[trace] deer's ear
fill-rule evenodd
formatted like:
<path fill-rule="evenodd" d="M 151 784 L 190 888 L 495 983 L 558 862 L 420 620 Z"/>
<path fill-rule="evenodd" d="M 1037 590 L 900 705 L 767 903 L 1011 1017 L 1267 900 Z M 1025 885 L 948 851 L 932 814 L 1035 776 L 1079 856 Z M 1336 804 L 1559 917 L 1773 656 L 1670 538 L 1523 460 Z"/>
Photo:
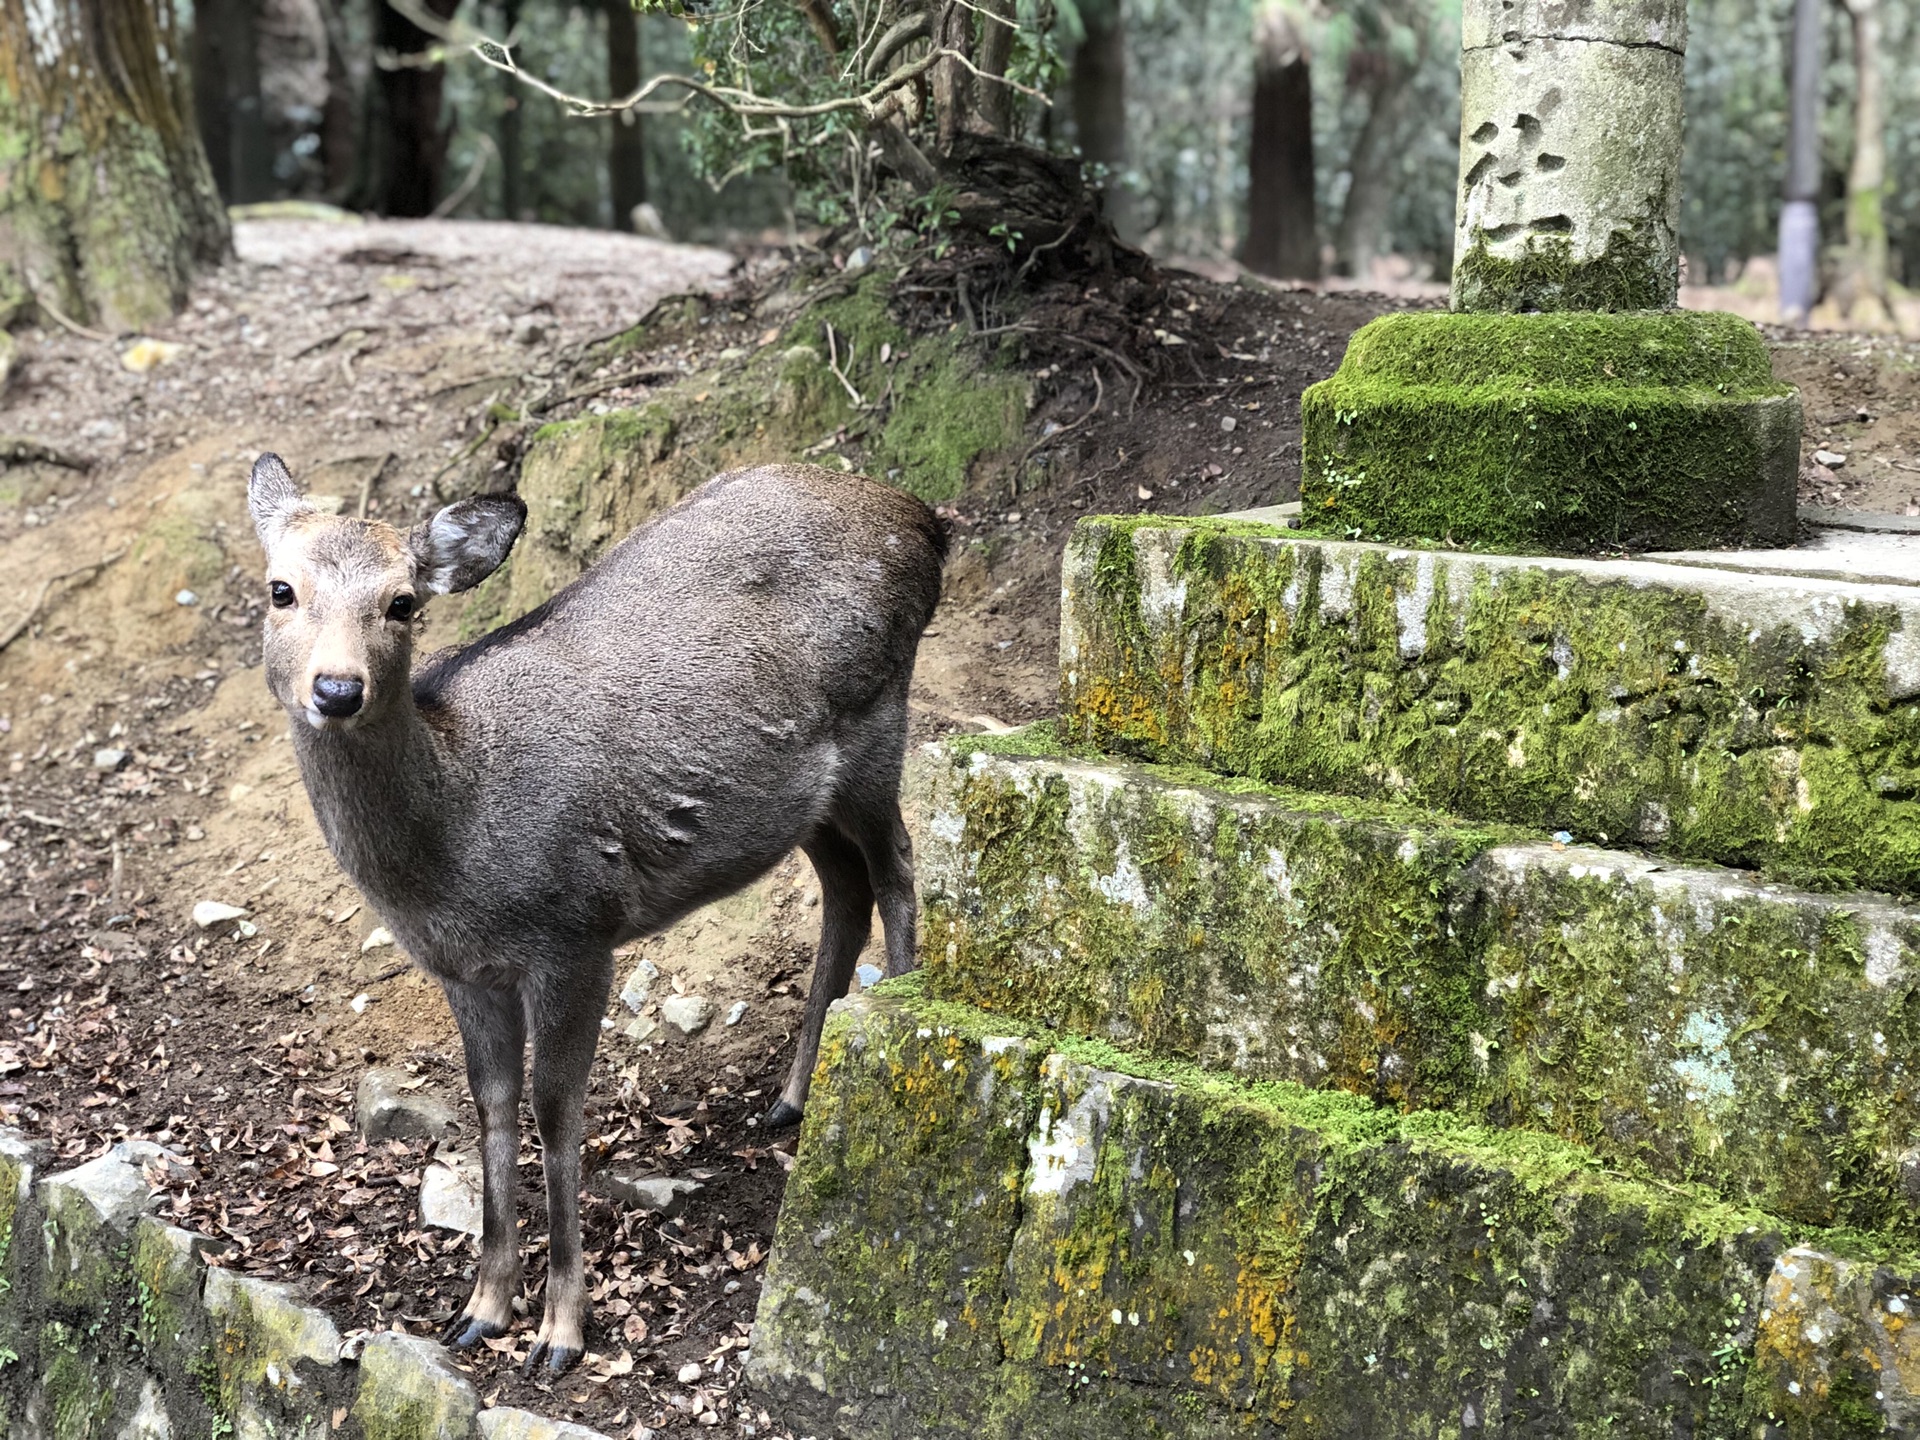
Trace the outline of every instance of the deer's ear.
<path fill-rule="evenodd" d="M 278 455 L 269 452 L 261 455 L 253 465 L 248 490 L 249 509 L 259 538 L 264 546 L 272 546 L 293 516 L 309 508 L 302 490 Z"/>
<path fill-rule="evenodd" d="M 430 593 L 443 594 L 467 590 L 480 583 L 505 560 L 521 530 L 527 513 L 525 503 L 516 495 L 487 495 L 464 500 L 443 508 L 432 519 L 409 532 L 409 544 L 415 559 L 417 579 Z"/>

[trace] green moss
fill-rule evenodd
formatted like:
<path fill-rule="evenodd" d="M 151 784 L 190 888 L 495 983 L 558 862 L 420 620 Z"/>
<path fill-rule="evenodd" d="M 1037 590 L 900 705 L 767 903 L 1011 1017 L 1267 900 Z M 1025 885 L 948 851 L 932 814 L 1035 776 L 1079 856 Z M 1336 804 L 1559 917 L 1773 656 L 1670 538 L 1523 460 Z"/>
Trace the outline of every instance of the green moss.
<path fill-rule="evenodd" d="M 644 407 L 550 423 L 535 431 L 523 461 L 519 489 L 529 508 L 527 527 L 507 565 L 464 600 L 455 613 L 455 638 L 464 642 L 531 609 L 574 578 L 626 533 L 718 473 L 753 465 L 799 461 L 864 468 L 932 501 L 957 495 L 977 463 L 1006 459 L 1019 443 L 1026 414 L 1026 384 L 953 335 L 908 336 L 887 309 L 888 276 L 873 275 L 848 294 L 812 306 L 793 322 L 784 340 L 673 383 Z"/>
<path fill-rule="evenodd" d="M 1373 321 L 1356 334 L 1339 371 L 1303 396 L 1302 528 L 1351 538 L 1440 541 L 1473 548 L 1578 553 L 1607 548 L 1650 549 L 1794 542 L 1799 415 L 1795 391 L 1772 381 L 1765 346 L 1751 324 L 1734 316 L 1678 314 L 1396 315 Z"/>
<path fill-rule="evenodd" d="M 1018 1026 L 923 997 L 923 981 L 892 981 L 832 1022 L 814 1095 L 835 1118 L 804 1136 L 793 1184 L 832 1175 L 831 1208 L 781 1226 L 772 1267 L 796 1266 L 756 1325 L 755 1382 L 773 1365 L 799 1403 L 793 1419 L 852 1435 L 1214 1435 L 1228 1416 L 1239 1433 L 1359 1437 L 1483 1433 L 1747 1436 L 1791 1380 L 1807 1416 L 1852 1425 L 1873 1413 L 1853 1382 L 1830 1384 L 1859 1338 L 1892 1333 L 1884 1306 L 1838 1342 L 1789 1323 L 1801 1346 L 1791 1354 L 1756 1328 L 1763 1304 L 1779 1304 L 1778 1233 L 1767 1217 L 1691 1187 L 1642 1183 L 1606 1172 L 1588 1152 L 1548 1137 L 1489 1129 L 1442 1115 L 1396 1116 L 1353 1099 L 1274 1082 L 1247 1084 L 1171 1062 L 1146 1063 L 1097 1042 L 998 1044 L 999 1056 L 1019 1058 L 994 1086 L 1023 1085 L 1032 1098 L 1014 1227 L 967 1231 L 987 1296 L 1005 1285 L 999 1347 L 952 1355 L 906 1382 L 894 1346 L 911 1325 L 886 1328 L 867 1298 L 908 1279 L 856 1252 L 824 1253 L 879 1200 L 889 1227 L 874 1253 L 924 1256 L 936 1292 L 955 1229 L 1003 1173 L 956 1164 L 951 1145 L 978 1143 L 983 1116 L 939 1098 L 982 1088 L 968 1056 Z M 918 1113 L 900 1148 L 844 1150 L 844 1115 Z M 1803 1289 L 1848 1314 L 1862 1276 L 1890 1294 L 1901 1284 L 1864 1258 L 1832 1261 L 1845 1275 Z M 921 1046 L 956 1061 L 950 1070 L 926 1066 Z"/>
<path fill-rule="evenodd" d="M 1584 261 L 1574 260 L 1570 239 L 1551 235 L 1530 237 L 1518 257 L 1498 257 L 1489 252 L 1484 232 L 1476 234 L 1474 244 L 1456 266 L 1454 289 L 1456 308 L 1465 311 L 1576 311 L 1613 312 L 1663 310 L 1673 305 L 1679 277 L 1672 261 L 1661 264 L 1658 248 L 1644 231 L 1616 231 L 1600 255 Z"/>
<path fill-rule="evenodd" d="M 48 1440 L 102 1440 L 107 1434 L 114 1403 L 114 1391 L 97 1368 L 84 1354 L 81 1334 L 68 1325 L 50 1323 L 42 1327 L 38 1339 L 42 1389 L 48 1425 Z"/>
<path fill-rule="evenodd" d="M 1132 529 L 1128 539 L 1140 556 L 1134 598 L 1114 597 L 1101 582 L 1113 536 L 1104 522 L 1083 522 L 1068 548 L 1061 729 L 1066 742 L 1325 792 L 1389 796 L 1471 817 L 1571 832 L 1582 840 L 1646 845 L 1665 854 L 1754 868 L 1814 886 L 1920 890 L 1920 708 L 1888 699 L 1887 643 L 1902 621 L 1893 606 L 1864 598 L 1830 611 L 1758 614 L 1679 572 L 1665 585 L 1601 567 L 1526 565 L 1299 540 L 1217 536 L 1200 529 Z"/>

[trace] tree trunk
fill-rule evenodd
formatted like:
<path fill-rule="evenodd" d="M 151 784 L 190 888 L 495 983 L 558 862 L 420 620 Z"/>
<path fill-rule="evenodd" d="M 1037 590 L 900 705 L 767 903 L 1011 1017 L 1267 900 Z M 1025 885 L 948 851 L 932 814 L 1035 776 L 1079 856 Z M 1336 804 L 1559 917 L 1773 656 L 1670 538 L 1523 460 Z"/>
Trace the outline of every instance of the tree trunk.
<path fill-rule="evenodd" d="M 501 75 L 498 80 L 504 90 L 498 137 L 502 172 L 502 209 L 506 220 L 521 220 L 523 205 L 522 117 L 519 81 L 509 75 Z M 514 35 L 518 29 L 521 11 L 520 0 L 503 0 L 503 34 Z"/>
<path fill-rule="evenodd" d="M 1846 289 L 1849 318 L 1893 324 L 1889 291 L 1888 241 L 1884 213 L 1886 186 L 1885 112 L 1880 61 L 1882 12 L 1878 0 L 1845 0 L 1851 16 L 1856 67 L 1856 87 L 1853 153 L 1848 179 Z"/>
<path fill-rule="evenodd" d="M 1129 153 L 1126 108 L 1126 62 L 1124 21 L 1120 0 L 1084 0 L 1079 9 L 1086 35 L 1073 56 L 1070 82 L 1076 133 L 1083 161 L 1105 167 L 1108 176 L 1103 191 L 1107 216 L 1121 239 L 1130 245 L 1139 238 L 1132 195 L 1116 181 L 1126 169 Z"/>
<path fill-rule="evenodd" d="M 1792 34 L 1788 162 L 1779 227 L 1780 307 L 1784 323 L 1805 327 L 1817 297 L 1819 262 L 1818 196 L 1820 180 L 1821 57 L 1825 0 L 1796 0 Z"/>
<path fill-rule="evenodd" d="M 1423 64 L 1432 37 L 1424 21 L 1419 25 L 1416 52 L 1410 61 L 1398 59 L 1390 46 L 1356 53 L 1349 62 L 1348 84 L 1360 83 L 1370 94 L 1368 113 L 1349 156 L 1350 183 L 1340 225 L 1339 250 L 1352 275 L 1364 282 L 1370 278 L 1373 258 L 1379 255 L 1395 188 L 1393 162 L 1413 79 Z"/>
<path fill-rule="evenodd" d="M 383 0 L 376 0 L 375 47 L 392 55 L 400 63 L 378 70 L 378 84 L 384 121 L 384 155 L 373 208 L 392 217 L 422 217 L 431 213 L 441 194 L 449 134 L 441 124 L 444 66 L 410 63 L 437 43 Z M 443 19 L 452 17 L 459 0 L 424 0 L 426 10 Z"/>
<path fill-rule="evenodd" d="M 36 294 L 70 317 L 115 330 L 133 330 L 168 316 L 184 302 L 193 272 L 230 254 L 229 229 L 197 130 L 170 4 L 154 0 L 72 0 L 53 6 L 26 0 L 0 0 L 0 325 L 28 307 Z"/>
<path fill-rule="evenodd" d="M 337 202 L 358 188 L 363 178 L 357 119 L 361 112 L 359 88 L 348 55 L 350 39 L 344 11 L 345 0 L 321 0 L 321 11 L 326 27 L 327 44 L 326 77 L 327 91 L 321 119 L 321 154 L 326 195 Z"/>
<path fill-rule="evenodd" d="M 1320 273 L 1315 188 L 1310 59 L 1298 21 L 1283 4 L 1271 4 L 1257 16 L 1249 179 L 1249 215 L 1242 260 L 1251 270 L 1274 277 L 1317 279 Z"/>
<path fill-rule="evenodd" d="M 642 115 L 629 109 L 608 116 L 609 136 L 608 164 L 613 229 L 633 232 L 633 210 L 647 199 L 646 161 Z M 604 0 L 607 28 L 607 84 L 610 97 L 623 97 L 637 90 L 642 80 L 638 18 L 628 0 Z"/>
<path fill-rule="evenodd" d="M 228 203 L 248 203 L 270 199 L 274 193 L 273 148 L 262 101 L 256 0 L 202 0 L 195 6 L 192 48 L 195 105 L 202 139 L 218 191 Z"/>

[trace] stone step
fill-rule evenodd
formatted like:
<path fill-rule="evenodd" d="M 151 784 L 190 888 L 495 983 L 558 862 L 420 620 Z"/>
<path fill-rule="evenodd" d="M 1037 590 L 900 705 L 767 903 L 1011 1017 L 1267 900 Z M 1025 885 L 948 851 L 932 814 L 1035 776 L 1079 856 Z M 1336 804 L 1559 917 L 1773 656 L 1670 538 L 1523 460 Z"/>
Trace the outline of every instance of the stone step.
<path fill-rule="evenodd" d="M 1082 521 L 1068 547 L 1063 573 L 1062 708 L 1068 736 L 1095 748 L 1326 791 L 1398 798 L 1472 817 L 1569 832 L 1584 842 L 1640 845 L 1677 857 L 1758 868 L 1819 887 L 1920 891 L 1920 550 L 1882 536 L 1833 531 L 1807 549 L 1626 560 L 1559 559 L 1416 550 L 1323 539 L 1231 519 L 1179 523 L 1160 517 Z"/>
<path fill-rule="evenodd" d="M 1762 883 L 1744 872 L 1671 864 L 1376 802 L 1300 794 L 1154 767 L 1095 763 L 1049 753 L 1047 730 L 943 742 L 914 752 L 907 771 L 923 911 L 923 965 L 932 993 L 1030 1023 L 1249 1076 L 1349 1091 L 1398 1108 L 1440 1108 L 1581 1143 L 1615 1167 L 1697 1184 L 1805 1223 L 1850 1225 L 1920 1239 L 1920 912 L 1872 895 L 1824 895 Z"/>
<path fill-rule="evenodd" d="M 1401 1117 L 1347 1096 L 1144 1064 L 1103 1046 L 1038 1038 L 973 1009 L 920 999 L 911 980 L 835 1006 L 760 1300 L 748 1374 L 789 1429 L 869 1440 L 898 1437 L 1332 1436 L 1381 1440 L 1444 1435 L 1817 1436 L 1917 1433 L 1920 1329 L 1907 1327 L 1920 1287 L 1912 1261 L 1782 1230 L 1766 1217 L 1689 1189 L 1621 1180 L 1580 1149 L 1429 1113 Z"/>

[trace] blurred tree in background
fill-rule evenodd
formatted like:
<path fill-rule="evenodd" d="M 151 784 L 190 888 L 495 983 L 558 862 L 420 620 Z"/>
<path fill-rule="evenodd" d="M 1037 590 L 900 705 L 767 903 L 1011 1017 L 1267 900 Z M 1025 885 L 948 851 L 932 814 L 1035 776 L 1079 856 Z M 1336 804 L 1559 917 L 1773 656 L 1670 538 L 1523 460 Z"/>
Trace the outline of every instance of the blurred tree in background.
<path fill-rule="evenodd" d="M 1398 255 L 1438 279 L 1450 263 L 1457 152 L 1459 0 L 992 0 L 1016 23 L 1004 33 L 1006 87 L 947 64 L 912 87 L 911 103 L 935 109 L 959 96 L 957 130 L 984 129 L 1060 153 L 1082 153 L 1119 229 L 1153 253 L 1202 260 L 1269 254 L 1273 241 L 1250 222 L 1254 183 L 1300 187 L 1310 168 L 1314 205 L 1287 204 L 1289 259 L 1257 262 L 1274 273 L 1366 273 L 1377 256 Z M 666 90 L 626 118 L 582 117 L 394 18 L 387 0 L 191 0 L 200 125 L 218 184 L 230 200 L 302 195 L 402 214 L 458 202 L 455 213 L 626 228 L 643 198 L 676 236 L 787 235 L 816 226 L 876 233 L 926 218 L 910 211 L 941 183 L 931 162 L 904 191 L 882 183 L 917 163 L 898 144 L 920 115 L 878 127 L 854 110 L 752 123 Z M 469 0 L 461 19 L 513 43 L 524 69 L 570 94 L 603 98 L 670 71 L 803 105 L 841 98 L 936 42 L 922 23 L 867 65 L 888 26 L 938 8 L 910 0 L 641 0 L 636 15 L 616 0 Z M 1920 171 L 1920 0 L 1833 0 L 1827 5 L 1820 202 L 1828 286 L 1920 281 L 1920 187 L 1899 183 Z M 1721 280 L 1775 245 L 1784 157 L 1792 0 L 1692 0 L 1683 235 L 1695 278 Z M 1862 41 L 1876 50 L 1880 116 L 1856 127 Z M 962 8 L 975 46 L 998 35 L 978 4 Z M 1288 51 L 1258 88 L 1280 13 Z M 1848 176 L 1878 199 L 1848 207 Z M 940 152 L 953 134 L 912 142 Z M 1882 163 L 1860 137 L 1883 136 Z"/>

